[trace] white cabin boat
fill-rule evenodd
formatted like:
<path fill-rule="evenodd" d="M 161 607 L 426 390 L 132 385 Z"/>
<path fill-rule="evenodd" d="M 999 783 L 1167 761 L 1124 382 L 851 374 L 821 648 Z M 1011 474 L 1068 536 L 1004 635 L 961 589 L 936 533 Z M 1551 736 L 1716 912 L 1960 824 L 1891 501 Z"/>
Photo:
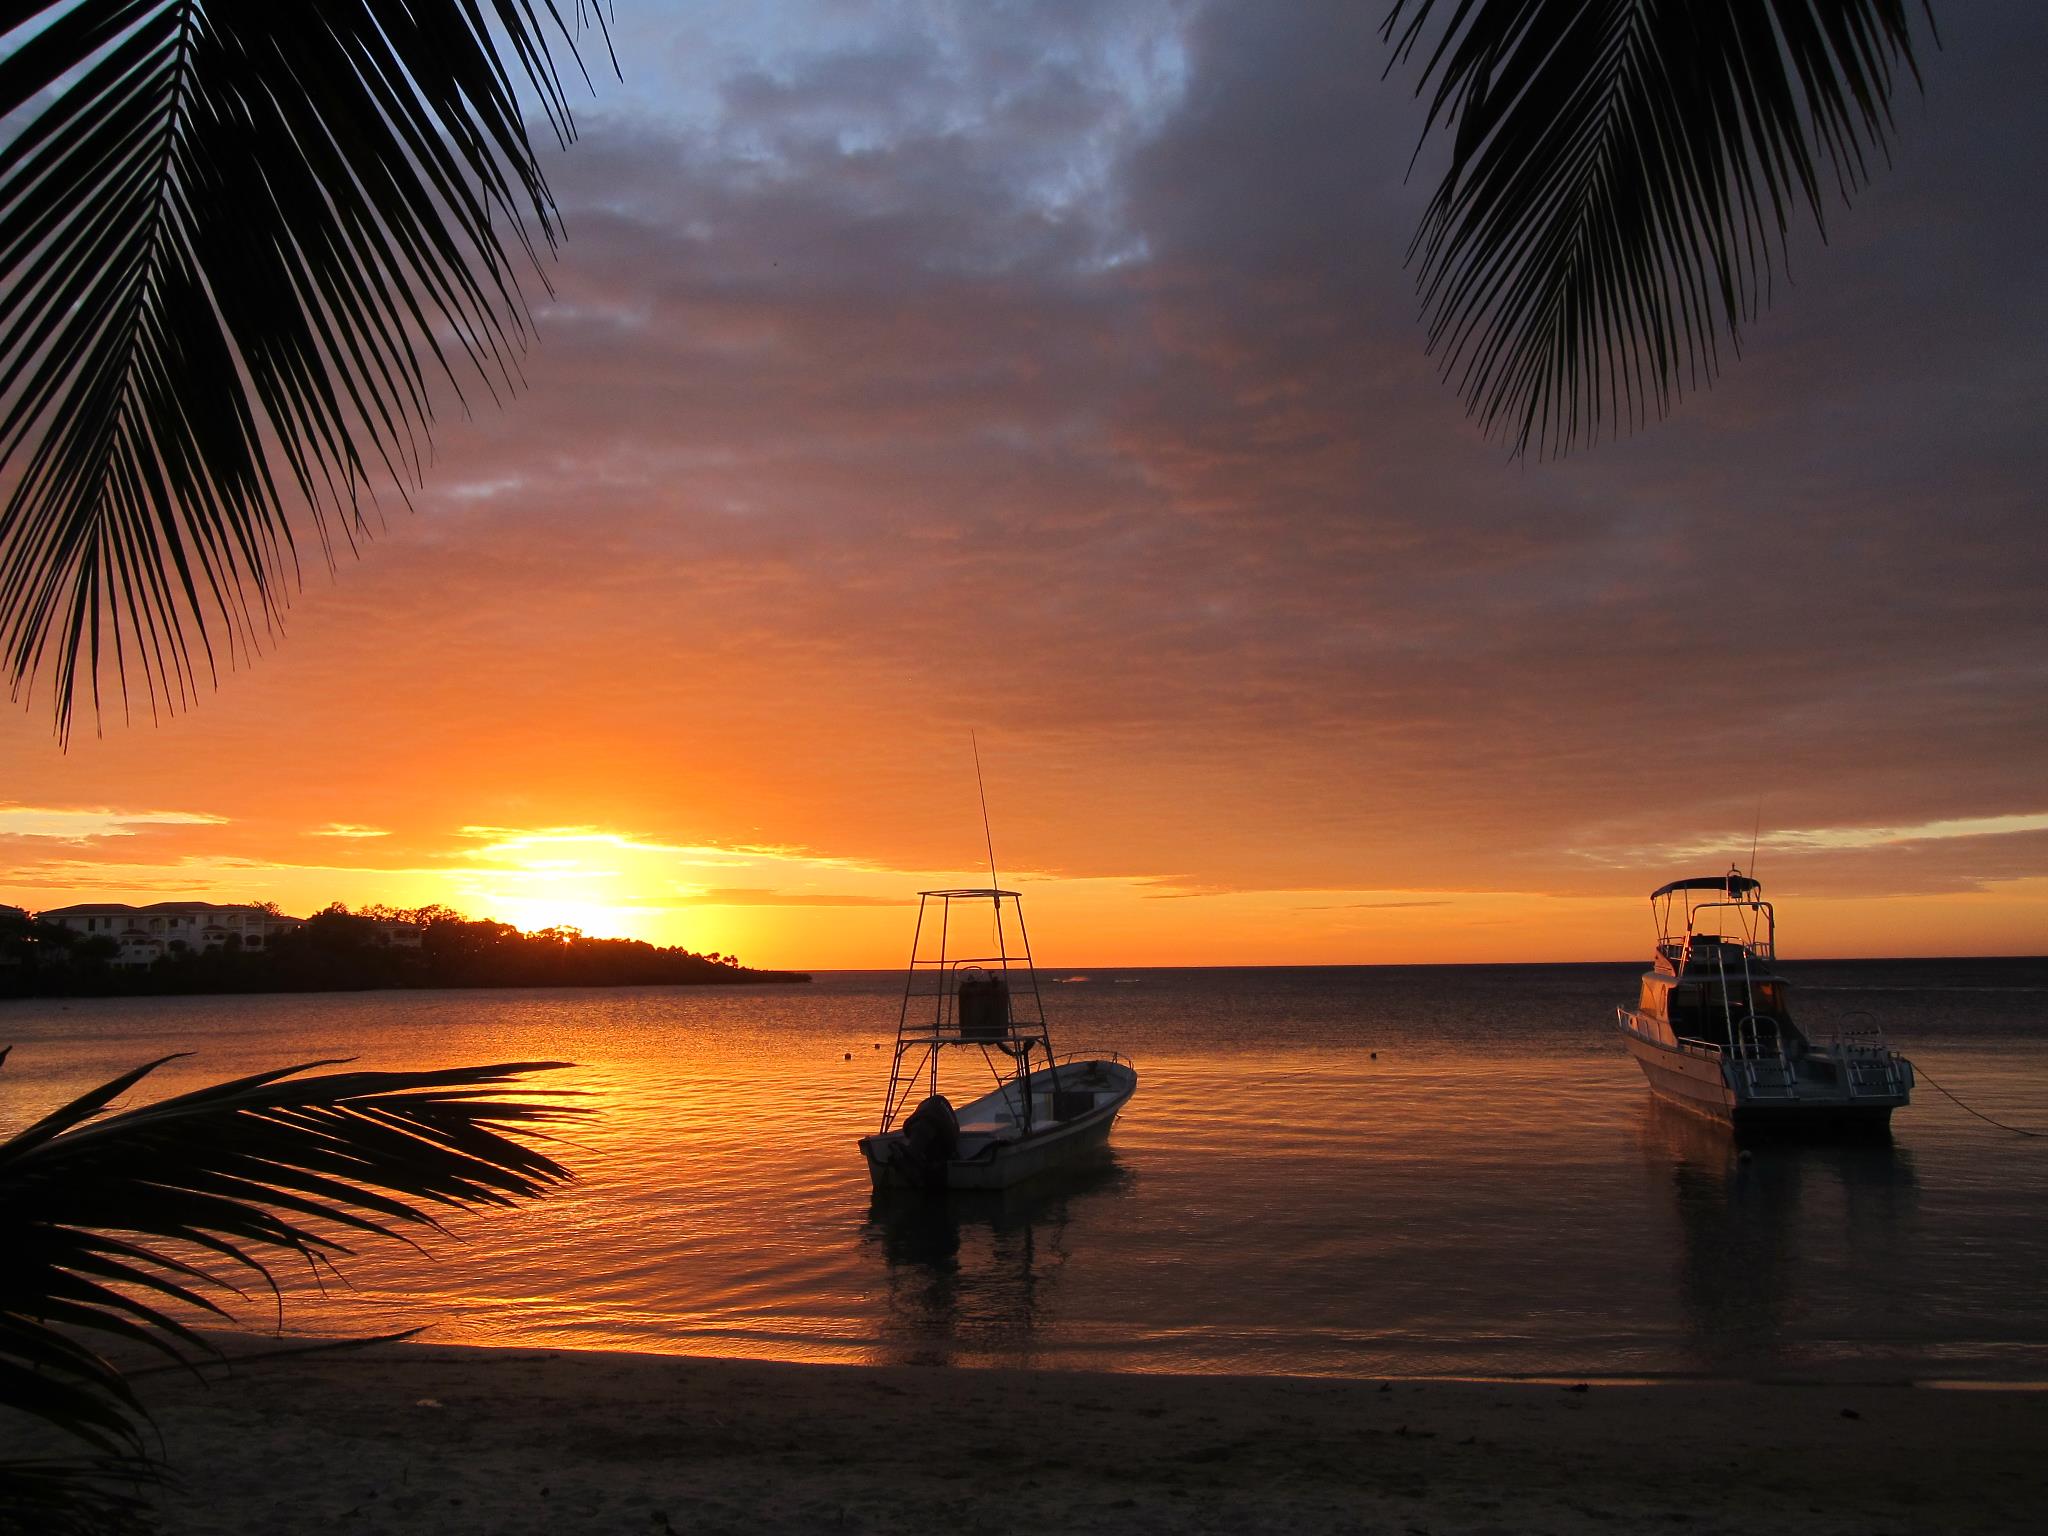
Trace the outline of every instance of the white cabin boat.
<path fill-rule="evenodd" d="M 1812 1039 L 1791 1020 L 1787 982 L 1776 972 L 1774 907 L 1760 898 L 1760 883 L 1732 869 L 1727 875 L 1675 880 L 1650 895 L 1659 934 L 1652 968 L 1642 976 L 1637 1006 L 1617 1008 L 1617 1024 L 1655 1093 L 1744 1130 L 1792 1132 L 1884 1132 L 1894 1109 L 1907 1105 L 1915 1078 L 1910 1061 L 1890 1050 L 1875 1026 Z"/>
<path fill-rule="evenodd" d="M 1136 1070 L 1121 1057 L 1054 1058 L 1017 892 L 991 888 L 923 892 L 880 1130 L 859 1140 L 875 1188 L 942 1190 L 1002 1189 L 1079 1161 L 1104 1146 L 1117 1116 L 1136 1088 Z M 987 1073 L 988 1091 L 956 1108 L 941 1091 L 941 1057 Z M 989 953 L 961 953 L 961 935 L 991 917 Z"/>

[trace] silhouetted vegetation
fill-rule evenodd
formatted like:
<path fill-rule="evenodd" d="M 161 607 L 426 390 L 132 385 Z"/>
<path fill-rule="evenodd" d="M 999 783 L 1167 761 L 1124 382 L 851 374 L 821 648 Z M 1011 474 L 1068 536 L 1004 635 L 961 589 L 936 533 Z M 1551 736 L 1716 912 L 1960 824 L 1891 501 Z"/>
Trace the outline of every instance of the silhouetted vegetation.
<path fill-rule="evenodd" d="M 657 947 L 640 940 L 593 938 L 567 926 L 527 933 L 503 922 L 469 919 L 443 906 L 401 910 L 376 905 L 355 913 L 337 902 L 294 930 L 273 936 L 263 950 L 244 950 L 232 936 L 224 947 L 174 949 L 148 967 L 123 968 L 114 963 L 119 948 L 106 936 L 86 936 L 40 920 L 0 915 L 0 996 L 81 996 L 369 990 L 395 988 L 581 987 L 807 982 L 808 974 L 748 968 L 729 955 Z"/>
<path fill-rule="evenodd" d="M 432 1232 L 450 1208 L 490 1209 L 541 1196 L 573 1176 L 535 1144 L 586 1111 L 529 1079 L 565 1063 L 522 1062 L 438 1071 L 308 1073 L 333 1061 L 297 1064 L 117 1111 L 114 1107 L 168 1056 L 127 1071 L 43 1115 L 22 1114 L 18 1133 L 0 1142 L 0 1420 L 12 1431 L 35 1419 L 77 1440 L 85 1460 L 0 1458 L 0 1531 L 95 1534 L 151 1528 L 142 1494 L 158 1477 L 147 1414 L 122 1365 L 93 1348 L 94 1336 L 196 1363 L 219 1353 L 189 1322 L 232 1322 L 234 1304 L 276 1284 L 269 1266 L 281 1258 L 329 1275 L 365 1236 L 408 1241 L 408 1232 Z"/>

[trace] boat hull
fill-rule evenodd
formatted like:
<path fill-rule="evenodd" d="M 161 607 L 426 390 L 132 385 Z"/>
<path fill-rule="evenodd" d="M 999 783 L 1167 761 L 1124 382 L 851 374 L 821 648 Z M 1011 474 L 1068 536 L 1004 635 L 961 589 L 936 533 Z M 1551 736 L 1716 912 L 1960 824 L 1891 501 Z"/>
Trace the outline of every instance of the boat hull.
<path fill-rule="evenodd" d="M 903 1131 L 888 1131 L 861 1138 L 860 1144 L 875 1190 L 908 1189 L 938 1191 L 1007 1189 L 1087 1160 L 1103 1150 L 1119 1113 L 1136 1089 L 1136 1073 L 1127 1063 L 1111 1060 L 1062 1062 L 1056 1070 L 1068 1083 L 1100 1080 L 1093 1108 L 1062 1121 L 1040 1124 L 1027 1131 L 1015 1126 L 1020 1099 L 1015 1085 L 962 1108 L 962 1155 L 937 1162 L 923 1162 L 912 1155 Z M 1007 1131 L 985 1134 L 972 1132 L 977 1115 L 1008 1114 L 1011 1122 Z M 1029 1089 L 1043 1093 L 1053 1081 L 1053 1071 L 1042 1069 L 1029 1079 Z"/>
<path fill-rule="evenodd" d="M 1651 1090 L 1663 1099 L 1716 1120 L 1746 1134 L 1780 1136 L 1847 1137 L 1888 1135 L 1892 1111 L 1907 1102 L 1905 1095 L 1869 1095 L 1859 1098 L 1830 1094 L 1816 1097 L 1810 1084 L 1804 1097 L 1788 1095 L 1759 1099 L 1731 1082 L 1726 1062 L 1719 1054 L 1693 1047 L 1666 1045 L 1630 1029 L 1625 1012 L 1619 1026 L 1628 1050 L 1641 1069 Z"/>

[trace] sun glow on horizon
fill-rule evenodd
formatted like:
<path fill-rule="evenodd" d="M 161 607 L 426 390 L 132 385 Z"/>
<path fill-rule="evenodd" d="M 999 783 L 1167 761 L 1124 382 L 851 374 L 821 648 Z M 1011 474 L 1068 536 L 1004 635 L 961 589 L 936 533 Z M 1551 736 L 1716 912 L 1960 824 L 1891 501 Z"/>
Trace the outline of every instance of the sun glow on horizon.
<path fill-rule="evenodd" d="M 228 819 L 161 813 L 129 835 L 84 849 L 39 836 L 0 896 L 35 910 L 89 900 L 274 900 L 292 913 L 310 913 L 337 899 L 353 907 L 438 905 L 533 932 L 553 928 L 726 955 L 763 970 L 894 969 L 907 958 L 918 890 L 983 884 L 985 870 L 898 868 L 790 844 L 717 844 L 592 824 L 464 825 L 437 834 L 415 830 L 373 839 L 320 838 L 320 857 L 299 862 L 250 856 Z M 1640 893 L 1616 893 L 1610 880 L 1552 891 L 1219 885 L 1143 872 L 1088 876 L 1018 869 L 1003 882 L 1025 892 L 1035 957 L 1054 967 L 1122 965 L 1418 964 L 1636 959 L 1644 952 L 1646 914 Z M 1824 882 L 1804 890 L 1789 874 L 1772 893 L 1785 902 L 1785 951 L 1799 958 L 2029 953 L 2048 929 L 2048 881 L 2020 878 L 1986 889 L 1850 895 Z M 1675 856 L 1665 849 L 1630 866 L 1663 869 Z M 36 827 L 72 828 L 59 813 L 38 812 Z"/>
<path fill-rule="evenodd" d="M 539 895 L 482 902 L 482 910 L 493 920 L 506 922 L 528 934 L 551 929 L 573 929 L 587 937 L 644 939 L 648 925 L 642 912 L 632 908 Z"/>
<path fill-rule="evenodd" d="M 468 826 L 459 835 L 473 844 L 461 850 L 464 861 L 480 867 L 452 876 L 458 894 L 451 905 L 529 931 L 568 927 L 592 937 L 641 939 L 664 943 L 659 926 L 625 890 L 637 854 L 668 852 L 657 845 L 640 845 L 624 835 L 592 827 L 565 827 L 530 830 Z"/>

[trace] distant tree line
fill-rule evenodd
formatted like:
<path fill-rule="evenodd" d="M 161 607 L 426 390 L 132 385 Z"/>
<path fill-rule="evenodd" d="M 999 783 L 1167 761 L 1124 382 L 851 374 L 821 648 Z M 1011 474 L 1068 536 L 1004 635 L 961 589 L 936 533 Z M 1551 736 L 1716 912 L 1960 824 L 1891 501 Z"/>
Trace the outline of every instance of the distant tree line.
<path fill-rule="evenodd" d="M 87 935 L 24 914 L 0 913 L 0 996 L 81 996 L 370 990 L 392 988 L 549 987 L 807 982 L 808 974 L 747 968 L 732 956 L 653 946 L 641 940 L 592 938 L 569 926 L 527 933 L 501 921 L 472 919 L 441 905 L 404 910 L 376 904 L 354 912 L 336 902 L 291 931 L 274 934 L 263 949 L 243 949 L 233 937 L 222 947 L 174 949 L 147 967 L 118 966 L 119 945 L 106 935 Z M 409 925 L 418 942 L 391 942 L 392 924 Z"/>

